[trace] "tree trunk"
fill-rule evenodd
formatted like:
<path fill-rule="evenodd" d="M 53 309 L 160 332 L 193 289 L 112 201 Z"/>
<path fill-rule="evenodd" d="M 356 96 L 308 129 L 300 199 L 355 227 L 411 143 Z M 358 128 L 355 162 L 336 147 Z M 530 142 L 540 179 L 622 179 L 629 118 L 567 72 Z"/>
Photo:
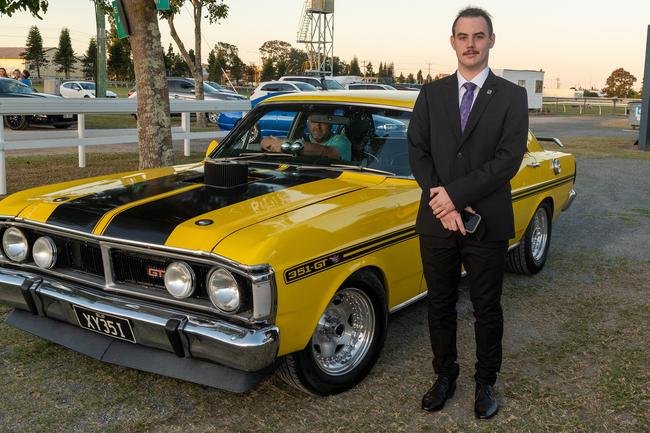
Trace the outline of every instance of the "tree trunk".
<path fill-rule="evenodd" d="M 194 74 L 195 84 L 195 95 L 197 100 L 204 100 L 203 77 L 203 69 L 201 59 L 202 59 L 201 52 L 201 29 L 202 7 L 202 0 L 192 0 L 194 8 L 194 19 L 195 25 L 194 29 L 195 45 L 195 70 Z M 207 121 L 204 113 L 197 113 L 197 127 L 203 128 L 207 127 Z"/>
<path fill-rule="evenodd" d="M 195 30 L 195 62 L 192 61 L 187 50 L 179 36 L 175 28 L 174 19 L 174 15 L 170 15 L 167 19 L 170 29 L 170 35 L 175 42 L 195 81 L 195 98 L 198 100 L 204 100 L 202 69 L 200 65 L 200 29 L 201 7 L 200 1 L 195 1 L 194 8 Z M 197 127 L 206 127 L 205 114 L 203 113 L 197 113 Z M 198 37 L 197 34 L 196 26 L 197 16 L 197 7 L 195 3 L 198 3 Z M 197 63 L 199 66 L 197 69 Z"/>
<path fill-rule="evenodd" d="M 129 41 L 131 45 L 134 65 L 137 90 L 138 137 L 139 145 L 139 165 L 140 169 L 171 165 L 174 158 L 171 137 L 171 130 L 169 104 L 169 95 L 165 71 L 163 52 L 157 18 L 156 3 L 150 0 L 132 0 L 123 3 L 131 31 Z"/>

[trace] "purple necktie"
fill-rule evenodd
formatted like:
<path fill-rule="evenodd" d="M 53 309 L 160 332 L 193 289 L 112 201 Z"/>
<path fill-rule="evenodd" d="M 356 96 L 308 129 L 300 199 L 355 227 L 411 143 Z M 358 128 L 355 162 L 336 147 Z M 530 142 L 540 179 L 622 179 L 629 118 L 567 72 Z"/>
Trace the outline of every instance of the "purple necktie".
<path fill-rule="evenodd" d="M 477 85 L 471 82 L 467 82 L 462 85 L 466 90 L 462 97 L 460 107 L 461 134 L 463 133 L 470 113 L 473 101 L 474 95 L 474 91 Z"/>

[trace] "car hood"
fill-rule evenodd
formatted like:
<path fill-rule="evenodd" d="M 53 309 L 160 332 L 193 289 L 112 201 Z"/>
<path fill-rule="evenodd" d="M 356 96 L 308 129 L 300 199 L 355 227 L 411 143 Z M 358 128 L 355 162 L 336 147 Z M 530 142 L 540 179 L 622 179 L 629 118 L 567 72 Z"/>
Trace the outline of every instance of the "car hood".
<path fill-rule="evenodd" d="M 26 220 L 119 240 L 205 251 L 212 251 L 220 241 L 236 231 L 298 209 L 381 182 L 383 177 L 321 169 L 305 170 L 290 166 L 251 164 L 249 168 L 249 182 L 239 187 L 227 189 L 204 185 L 203 163 L 188 166 L 170 167 L 110 177 L 106 177 L 42 187 L 17 193 L 0 202 L 0 214 L 17 216 Z"/>

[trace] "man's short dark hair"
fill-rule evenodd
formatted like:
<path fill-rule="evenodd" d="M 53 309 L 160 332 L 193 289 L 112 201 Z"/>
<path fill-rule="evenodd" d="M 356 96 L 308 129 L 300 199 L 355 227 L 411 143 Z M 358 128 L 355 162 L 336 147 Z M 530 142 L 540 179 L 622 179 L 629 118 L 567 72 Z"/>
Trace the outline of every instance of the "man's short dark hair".
<path fill-rule="evenodd" d="M 474 7 L 467 7 L 459 12 L 454 21 L 452 25 L 452 35 L 455 35 L 455 26 L 457 22 L 460 18 L 467 17 L 480 17 L 484 18 L 487 23 L 489 32 L 488 37 L 492 36 L 493 32 L 493 27 L 490 14 L 485 10 L 480 8 Z"/>

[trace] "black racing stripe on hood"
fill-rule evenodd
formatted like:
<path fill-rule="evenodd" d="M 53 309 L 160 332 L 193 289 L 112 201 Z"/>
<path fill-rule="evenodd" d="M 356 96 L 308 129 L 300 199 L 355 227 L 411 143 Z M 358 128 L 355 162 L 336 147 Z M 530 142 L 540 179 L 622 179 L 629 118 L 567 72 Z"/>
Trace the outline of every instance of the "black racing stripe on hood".
<path fill-rule="evenodd" d="M 203 185 L 202 187 L 194 189 L 140 205 L 126 210 L 115 216 L 104 231 L 103 236 L 126 239 L 153 244 L 163 244 L 172 232 L 179 224 L 203 214 L 250 199 L 299 185 L 320 180 L 324 178 L 335 178 L 339 176 L 339 172 L 329 171 L 299 172 L 290 169 L 282 172 L 274 172 L 272 176 L 255 181 L 240 187 L 226 189 Z M 251 169 L 251 174 L 256 174 Z M 214 222 L 219 225 L 219 220 Z"/>
<path fill-rule="evenodd" d="M 144 199 L 188 186 L 189 184 L 183 181 L 201 174 L 199 171 L 190 171 L 182 173 L 175 174 L 119 187 L 81 197 L 59 205 L 48 218 L 46 223 L 80 231 L 90 233 L 104 214 L 116 208 L 138 200 Z"/>

